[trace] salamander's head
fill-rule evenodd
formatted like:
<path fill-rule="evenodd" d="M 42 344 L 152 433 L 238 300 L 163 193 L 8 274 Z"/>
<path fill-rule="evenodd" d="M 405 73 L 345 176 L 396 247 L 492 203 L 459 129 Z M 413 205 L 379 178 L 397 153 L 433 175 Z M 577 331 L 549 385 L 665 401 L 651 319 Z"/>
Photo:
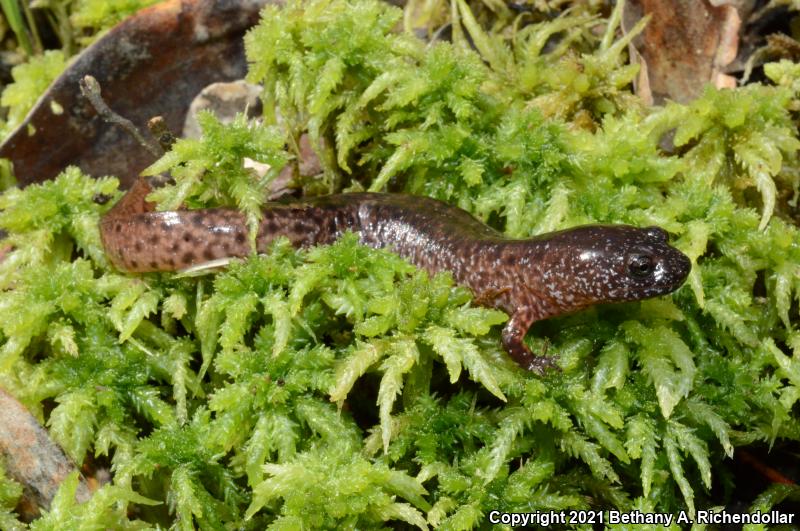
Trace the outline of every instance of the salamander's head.
<path fill-rule="evenodd" d="M 658 227 L 640 228 L 624 225 L 588 225 L 567 230 L 551 235 L 547 242 L 553 252 L 552 259 L 556 261 L 544 275 L 552 278 L 551 286 L 557 286 L 556 290 L 548 295 L 557 299 L 562 308 L 576 307 L 575 309 L 597 303 L 640 300 L 669 293 L 681 286 L 691 269 L 690 261 L 684 254 L 669 244 L 667 232 Z"/>

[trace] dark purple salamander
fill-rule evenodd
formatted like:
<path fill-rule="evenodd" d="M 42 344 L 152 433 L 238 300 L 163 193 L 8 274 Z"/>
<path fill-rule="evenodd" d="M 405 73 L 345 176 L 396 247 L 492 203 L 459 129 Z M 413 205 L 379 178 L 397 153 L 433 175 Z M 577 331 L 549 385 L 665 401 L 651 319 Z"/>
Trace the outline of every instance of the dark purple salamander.
<path fill-rule="evenodd" d="M 501 309 L 511 315 L 501 335 L 506 350 L 522 367 L 539 372 L 553 363 L 551 358 L 534 356 L 522 340 L 533 322 L 578 310 L 597 303 L 638 300 L 670 293 L 681 285 L 690 271 L 690 259 L 669 244 L 667 233 L 658 227 L 640 228 L 623 225 L 588 225 L 522 240 L 508 239 L 460 209 L 429 198 L 394 194 L 356 193 L 266 204 L 257 237 L 257 249 L 262 253 L 273 239 L 285 235 L 296 247 L 332 243 L 347 230 L 359 234 L 362 243 L 375 248 L 388 248 L 431 274 L 450 270 L 458 283 L 470 287 L 480 303 Z M 250 251 L 244 215 L 232 208 L 156 212 L 144 198 L 151 189 L 142 179 L 101 220 L 101 236 L 110 261 L 121 270 L 140 272 L 178 270 L 228 257 L 246 256 Z"/>

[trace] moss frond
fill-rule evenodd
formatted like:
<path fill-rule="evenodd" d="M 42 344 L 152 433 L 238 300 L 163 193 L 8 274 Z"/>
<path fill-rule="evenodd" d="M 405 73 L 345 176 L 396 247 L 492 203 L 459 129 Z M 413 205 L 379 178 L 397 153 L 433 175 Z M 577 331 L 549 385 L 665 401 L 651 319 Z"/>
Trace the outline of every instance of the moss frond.
<path fill-rule="evenodd" d="M 694 264 L 687 286 L 660 300 L 601 307 L 536 324 L 527 338 L 535 351 L 557 356 L 561 370 L 541 377 L 522 371 L 502 350 L 499 339 L 504 313 L 477 307 L 448 274 L 431 278 L 389 252 L 364 248 L 352 234 L 332 245 L 297 251 L 281 239 L 266 254 L 232 262 L 225 272 L 192 278 L 161 274 L 127 276 L 111 270 L 100 247 L 96 221 L 108 207 L 92 200 L 98 194 L 119 196 L 114 179 L 92 180 L 69 168 L 55 181 L 0 195 L 0 223 L 13 247 L 0 266 L 0 370 L 5 386 L 36 413 L 78 463 L 90 452 L 110 458 L 115 483 L 94 495 L 92 505 L 71 503 L 69 481 L 56 507 L 36 525 L 68 524 L 80 516 L 113 528 L 137 527 L 119 507 L 132 505 L 149 525 L 210 528 L 429 526 L 461 529 L 484 526 L 487 510 L 522 511 L 605 507 L 666 511 L 703 509 L 718 498 L 709 490 L 718 467 L 742 444 L 800 439 L 797 417 L 800 384 L 798 318 L 800 243 L 792 197 L 797 187 L 797 68 L 785 62 L 765 67 L 777 85 L 754 85 L 726 91 L 709 89 L 694 103 L 647 109 L 635 103 L 629 85 L 635 70 L 624 62 L 625 38 L 615 39 L 616 14 L 607 22 L 586 6 L 549 20 L 537 7 L 525 21 L 492 2 L 410 2 L 406 14 L 379 1 L 314 0 L 267 7 L 261 23 L 246 36 L 251 80 L 263 84 L 266 113 L 263 125 L 240 117 L 226 127 L 204 114 L 202 139 L 181 141 L 148 172 L 170 171 L 177 183 L 153 194 L 163 208 L 237 206 L 255 227 L 268 183 L 294 153 L 301 135 L 309 134 L 325 171 L 296 183 L 307 193 L 353 189 L 395 190 L 434 196 L 460 206 L 509 236 L 521 237 L 595 221 L 663 226 Z M 453 25 L 453 42 L 427 43 L 399 28 L 422 20 Z M 766 508 L 796 494 L 790 489 L 771 488 L 754 505 Z M 0 509 L 17 498 L 14 484 L 0 477 Z M 244 169 L 246 157 L 272 166 L 263 179 Z M 142 496 L 165 503 L 152 508 Z"/>
<path fill-rule="evenodd" d="M 4 120 L 0 120 L 0 141 L 4 138 L 21 124 L 24 118 L 38 99 L 65 68 L 68 60 L 60 50 L 49 50 L 41 55 L 32 57 L 27 62 L 14 67 L 11 71 L 13 82 L 4 87 L 0 96 L 0 106 L 7 107 L 8 113 Z"/>

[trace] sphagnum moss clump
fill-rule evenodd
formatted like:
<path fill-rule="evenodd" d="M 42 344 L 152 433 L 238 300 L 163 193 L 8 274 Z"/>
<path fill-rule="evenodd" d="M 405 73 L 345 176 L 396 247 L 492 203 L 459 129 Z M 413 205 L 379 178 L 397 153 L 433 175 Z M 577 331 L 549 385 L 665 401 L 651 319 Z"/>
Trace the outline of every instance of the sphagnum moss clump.
<path fill-rule="evenodd" d="M 77 528 L 78 522 L 121 529 L 171 525 L 177 528 L 380 528 L 399 524 L 457 530 L 486 526 L 489 511 L 524 512 L 586 508 L 690 513 L 721 502 L 709 492 L 737 445 L 800 439 L 800 338 L 795 300 L 800 297 L 800 239 L 789 198 L 798 185 L 796 110 L 800 72 L 792 62 L 766 66 L 774 83 L 723 91 L 710 89 L 694 103 L 645 110 L 629 92 L 635 68 L 625 65 L 625 41 L 587 31 L 597 20 L 581 11 L 511 31 L 514 17 L 498 16 L 492 28 L 459 0 L 453 42 L 424 42 L 399 28 L 404 13 L 378 1 L 315 0 L 265 8 L 262 22 L 246 36 L 251 81 L 263 84 L 267 113 L 264 126 L 241 119 L 226 127 L 204 117 L 205 139 L 180 141 L 150 172 L 171 171 L 178 181 L 156 195 L 162 206 L 236 204 L 254 219 L 269 181 L 294 153 L 300 134 L 309 133 L 323 164 L 323 175 L 300 183 L 309 191 L 369 188 L 424 193 L 457 204 L 512 236 L 521 237 L 592 221 L 662 226 L 677 236 L 676 243 L 693 261 L 689 282 L 671 297 L 592 310 L 538 324 L 529 336 L 534 349 L 558 356 L 561 370 L 541 377 L 520 370 L 500 348 L 499 329 L 505 314 L 472 305 L 470 294 L 445 275 L 430 278 L 390 253 L 361 247 L 353 235 L 329 246 L 299 252 L 280 240 L 267 255 L 234 262 L 223 273 L 194 277 L 164 274 L 129 276 L 113 271 L 103 257 L 96 223 L 108 206 L 93 201 L 99 194 L 118 195 L 115 179 L 92 180 L 69 168 L 54 182 L 6 192 L 0 199 L 0 227 L 8 231 L 14 248 L 0 265 L 0 363 L 5 387 L 48 423 L 52 435 L 78 464 L 89 454 L 109 457 L 114 479 L 83 506 L 72 501 L 73 477 L 33 529 Z M 0 475 L 0 521 L 5 529 L 17 526 L 9 510 L 19 495 L 18 485 Z M 783 485 L 765 491 L 752 506 L 763 511 L 799 491 Z M 273 171 L 257 181 L 241 170 L 244 156 L 272 164 Z M 673 129 L 674 154 L 663 153 L 658 142 Z M 552 35 L 561 35 L 561 45 L 543 47 Z M 45 420 L 43 402 L 56 405 Z"/>

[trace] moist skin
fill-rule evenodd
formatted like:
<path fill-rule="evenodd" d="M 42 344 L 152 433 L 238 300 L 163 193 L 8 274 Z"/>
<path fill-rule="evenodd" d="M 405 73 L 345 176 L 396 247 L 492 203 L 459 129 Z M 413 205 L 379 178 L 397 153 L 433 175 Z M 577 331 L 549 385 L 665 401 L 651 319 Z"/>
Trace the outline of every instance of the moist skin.
<path fill-rule="evenodd" d="M 670 293 L 683 283 L 691 269 L 689 258 L 668 243 L 668 234 L 658 227 L 640 228 L 624 225 L 587 225 L 522 240 L 507 238 L 460 209 L 434 199 L 400 194 L 354 193 L 266 204 L 256 240 L 257 251 L 264 252 L 275 238 L 287 237 L 297 248 L 332 243 L 348 230 L 359 235 L 361 243 L 376 248 L 388 248 L 431 274 L 449 270 L 457 282 L 470 288 L 480 304 L 498 308 L 511 315 L 502 332 L 503 346 L 522 367 L 539 373 L 554 364 L 551 357 L 533 355 L 522 339 L 535 321 L 568 313 L 599 303 L 640 300 Z M 142 178 L 100 221 L 101 238 L 110 261 L 120 270 L 133 272 L 176 271 L 249 254 L 250 248 L 245 217 L 235 209 L 182 210 L 157 212 L 145 198 L 151 186 Z"/>

